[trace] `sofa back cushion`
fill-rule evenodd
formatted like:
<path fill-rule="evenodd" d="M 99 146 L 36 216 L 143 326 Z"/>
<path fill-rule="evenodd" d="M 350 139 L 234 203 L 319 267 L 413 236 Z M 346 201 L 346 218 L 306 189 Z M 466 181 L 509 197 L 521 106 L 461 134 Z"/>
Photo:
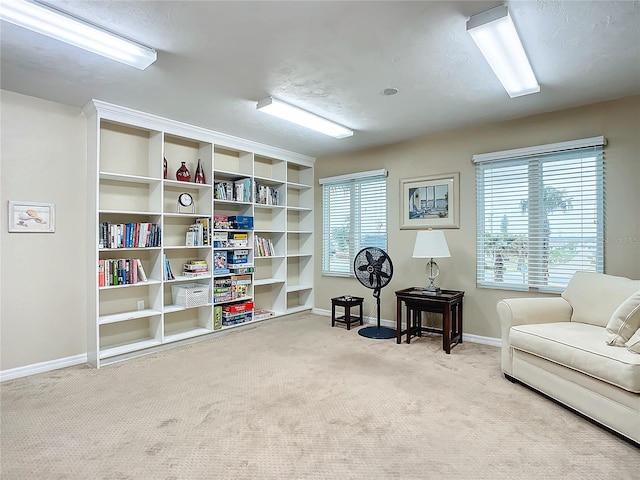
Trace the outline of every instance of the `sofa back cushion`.
<path fill-rule="evenodd" d="M 627 298 L 640 289 L 640 280 L 633 280 L 623 277 L 597 273 L 579 271 L 574 274 L 562 296 L 573 308 L 571 321 L 606 327 L 614 312 Z"/>

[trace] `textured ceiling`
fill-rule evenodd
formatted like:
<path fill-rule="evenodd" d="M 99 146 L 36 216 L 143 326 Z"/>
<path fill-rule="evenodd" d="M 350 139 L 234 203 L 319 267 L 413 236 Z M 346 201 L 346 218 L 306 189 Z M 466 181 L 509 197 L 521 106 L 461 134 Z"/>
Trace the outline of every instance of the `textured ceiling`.
<path fill-rule="evenodd" d="M 159 60 L 143 72 L 5 23 L 0 23 L 1 88 L 78 107 L 94 98 L 317 157 L 334 153 L 382 145 L 433 132 L 530 115 L 640 93 L 640 1 L 511 1 L 509 7 L 542 88 L 539 94 L 510 99 L 464 29 L 469 16 L 496 5 L 497 1 L 369 2 L 61 1 L 53 2 L 58 8 L 157 49 Z M 256 102 L 270 95 L 299 106 L 356 130 L 354 137 L 335 140 L 256 111 Z M 400 89 L 396 96 L 383 96 L 382 91 L 390 86 Z"/>

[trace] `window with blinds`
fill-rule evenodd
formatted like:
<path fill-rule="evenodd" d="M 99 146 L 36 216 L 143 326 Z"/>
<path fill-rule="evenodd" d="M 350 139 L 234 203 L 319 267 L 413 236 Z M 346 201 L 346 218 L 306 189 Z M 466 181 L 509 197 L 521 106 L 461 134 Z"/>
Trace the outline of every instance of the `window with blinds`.
<path fill-rule="evenodd" d="M 370 246 L 378 247 L 386 251 L 387 247 L 387 215 L 386 170 L 378 170 L 369 172 L 362 172 L 350 175 L 321 179 L 323 210 L 322 265 L 322 274 L 332 276 L 353 276 L 353 261 L 355 256 L 362 248 Z"/>
<path fill-rule="evenodd" d="M 477 283 L 479 287 L 521 290 L 535 289 L 548 292 L 562 292 L 576 271 L 603 272 L 603 211 L 604 137 L 594 138 L 475 156 L 477 196 Z"/>

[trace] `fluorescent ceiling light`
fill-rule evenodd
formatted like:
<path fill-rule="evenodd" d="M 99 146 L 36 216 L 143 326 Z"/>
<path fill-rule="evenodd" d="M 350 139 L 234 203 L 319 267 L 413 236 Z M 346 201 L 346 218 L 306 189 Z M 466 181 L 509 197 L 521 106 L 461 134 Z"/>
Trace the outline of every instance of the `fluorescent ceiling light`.
<path fill-rule="evenodd" d="M 123 63 L 143 70 L 157 60 L 157 54 L 155 50 L 138 44 L 65 13 L 40 3 L 21 0 L 1 0 L 0 5 L 0 19 L 19 26 Z"/>
<path fill-rule="evenodd" d="M 511 98 L 539 92 L 540 88 L 529 62 L 512 20 L 505 5 L 500 5 L 485 11 L 471 16 L 466 25 L 468 31 Z"/>
<path fill-rule="evenodd" d="M 271 97 L 267 98 L 258 102 L 257 109 L 272 115 L 336 138 L 345 138 L 353 135 L 353 130 L 347 128 L 311 113 L 288 104 Z"/>

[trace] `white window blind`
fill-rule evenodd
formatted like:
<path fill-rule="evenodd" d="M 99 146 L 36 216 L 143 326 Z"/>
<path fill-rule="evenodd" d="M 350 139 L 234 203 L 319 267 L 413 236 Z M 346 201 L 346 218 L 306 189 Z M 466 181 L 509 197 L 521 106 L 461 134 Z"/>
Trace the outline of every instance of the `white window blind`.
<path fill-rule="evenodd" d="M 603 136 L 590 139 L 475 156 L 477 196 L 477 284 L 481 287 L 520 290 L 534 289 L 550 292 L 562 292 L 576 271 L 603 272 L 604 175 Z"/>
<path fill-rule="evenodd" d="M 323 208 L 323 227 L 322 274 L 336 276 L 353 276 L 353 258 L 363 247 L 375 246 L 387 251 L 387 215 L 386 170 L 378 170 L 369 172 L 362 172 L 350 175 L 321 179 Z"/>

